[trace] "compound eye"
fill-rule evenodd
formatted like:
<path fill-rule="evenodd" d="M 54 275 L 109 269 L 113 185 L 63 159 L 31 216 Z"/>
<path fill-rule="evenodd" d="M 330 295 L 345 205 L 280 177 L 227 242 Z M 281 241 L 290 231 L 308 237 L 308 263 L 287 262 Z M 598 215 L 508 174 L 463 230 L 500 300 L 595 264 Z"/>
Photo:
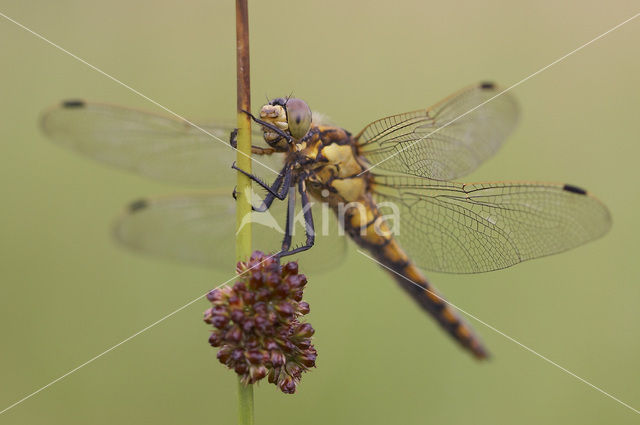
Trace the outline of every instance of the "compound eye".
<path fill-rule="evenodd" d="M 310 129 L 312 118 L 312 113 L 308 105 L 303 100 L 295 98 L 290 98 L 286 103 L 285 108 L 286 106 L 288 126 L 291 136 L 298 140 L 302 139 Z"/>

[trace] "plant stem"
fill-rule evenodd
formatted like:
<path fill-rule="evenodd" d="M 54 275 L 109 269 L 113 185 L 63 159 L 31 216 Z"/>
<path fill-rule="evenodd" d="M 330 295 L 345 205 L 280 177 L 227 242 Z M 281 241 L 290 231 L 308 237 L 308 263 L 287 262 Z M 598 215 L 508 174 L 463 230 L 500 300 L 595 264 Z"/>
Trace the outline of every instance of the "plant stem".
<path fill-rule="evenodd" d="M 237 57 L 237 125 L 238 129 L 237 140 L 237 166 L 241 169 L 251 173 L 251 133 L 250 129 L 251 123 L 250 118 L 243 111 L 251 111 L 250 96 L 250 84 L 248 11 L 247 0 L 236 0 L 236 35 Z M 240 224 L 245 216 L 251 213 L 250 195 L 251 191 L 251 182 L 249 178 L 241 173 L 237 173 L 237 187 L 238 193 L 236 207 L 236 257 L 238 261 L 245 261 L 251 254 L 251 227 L 248 221 L 240 231 Z M 239 413 L 238 420 L 239 425 L 252 425 L 254 416 L 253 409 L 253 388 L 252 384 L 244 385 L 239 379 L 238 384 Z"/>
<path fill-rule="evenodd" d="M 244 385 L 239 379 L 238 382 L 238 399 L 239 403 L 238 410 L 238 425 L 253 425 L 254 421 L 254 406 L 253 385 L 251 384 Z"/>

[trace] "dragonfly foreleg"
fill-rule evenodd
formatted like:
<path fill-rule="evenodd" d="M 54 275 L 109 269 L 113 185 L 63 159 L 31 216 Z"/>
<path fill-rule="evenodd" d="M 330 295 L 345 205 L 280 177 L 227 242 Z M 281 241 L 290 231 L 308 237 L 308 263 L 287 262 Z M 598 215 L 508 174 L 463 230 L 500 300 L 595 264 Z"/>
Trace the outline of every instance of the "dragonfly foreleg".
<path fill-rule="evenodd" d="M 255 207 L 252 205 L 252 211 L 262 212 L 267 211 L 275 199 L 283 200 L 287 197 L 288 190 L 291 184 L 292 174 L 292 168 L 286 165 L 280 172 L 272 185 L 268 185 L 260 178 L 237 167 L 234 161 L 232 168 L 245 175 L 255 182 L 268 192 L 266 197 L 262 201 L 260 207 Z M 237 199 L 237 193 L 235 188 L 233 193 L 234 199 Z"/>
<path fill-rule="evenodd" d="M 288 192 L 291 185 L 291 181 L 292 177 L 291 169 L 287 169 L 282 171 L 270 189 L 276 189 L 277 184 L 281 183 L 280 188 L 276 194 L 274 191 L 270 190 L 262 201 L 261 206 L 257 208 L 252 206 L 253 210 L 259 212 L 264 212 L 268 210 L 272 204 L 275 199 L 284 200 L 286 197 Z"/>
<path fill-rule="evenodd" d="M 268 148 L 257 146 L 252 145 L 251 149 L 253 154 L 260 155 L 271 155 L 277 151 L 273 148 Z M 235 149 L 237 149 L 237 139 L 238 129 L 236 128 L 231 132 L 230 137 L 230 145 Z"/>
<path fill-rule="evenodd" d="M 303 245 L 290 250 L 293 226 L 292 215 L 295 211 L 295 196 L 290 196 L 289 201 L 289 207 L 287 213 L 287 219 L 286 228 L 281 251 L 277 255 L 278 258 L 284 257 L 308 250 L 314 245 L 315 239 L 315 231 L 311 206 L 305 184 L 304 180 L 300 180 L 298 183 L 298 190 L 301 196 L 301 202 L 305 225 L 306 243 Z"/>

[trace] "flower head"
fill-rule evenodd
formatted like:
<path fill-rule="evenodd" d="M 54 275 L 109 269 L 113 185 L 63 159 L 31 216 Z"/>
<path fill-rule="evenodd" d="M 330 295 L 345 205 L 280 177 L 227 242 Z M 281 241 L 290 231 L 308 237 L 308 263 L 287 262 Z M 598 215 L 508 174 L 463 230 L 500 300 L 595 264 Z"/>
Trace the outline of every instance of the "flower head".
<path fill-rule="evenodd" d="M 276 385 L 285 393 L 294 393 L 303 373 L 315 365 L 317 353 L 310 341 L 315 329 L 309 324 L 298 320 L 310 311 L 308 304 L 302 300 L 304 286 L 307 282 L 305 275 L 299 273 L 296 261 L 281 265 L 277 259 L 255 250 L 248 262 L 239 262 L 236 267 L 240 277 L 233 286 L 213 290 L 206 295 L 212 306 L 204 312 L 204 321 L 214 326 L 209 341 L 211 345 L 220 348 L 217 355 L 218 360 L 237 373 L 245 384 L 252 384 L 268 376 L 268 381 Z"/>

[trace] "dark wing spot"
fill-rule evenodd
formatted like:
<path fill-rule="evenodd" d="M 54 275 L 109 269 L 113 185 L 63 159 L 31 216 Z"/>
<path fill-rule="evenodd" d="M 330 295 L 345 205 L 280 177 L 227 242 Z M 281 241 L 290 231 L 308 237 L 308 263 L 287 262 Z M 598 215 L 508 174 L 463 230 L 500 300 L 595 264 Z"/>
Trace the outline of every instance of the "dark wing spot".
<path fill-rule="evenodd" d="M 566 183 L 563 187 L 563 190 L 573 193 L 582 195 L 586 195 L 587 193 L 587 191 L 579 187 L 573 185 L 567 184 Z"/>
<path fill-rule="evenodd" d="M 148 207 L 149 205 L 148 201 L 144 199 L 139 199 L 129 204 L 128 209 L 129 213 L 134 213 L 144 209 Z"/>
<path fill-rule="evenodd" d="M 491 89 L 495 89 L 496 86 L 495 85 L 493 82 L 482 82 L 480 86 L 481 89 L 487 89 L 487 90 Z"/>
<path fill-rule="evenodd" d="M 299 114 L 297 117 L 296 115 L 296 120 L 295 118 L 297 124 L 299 124 L 301 120 L 301 118 Z"/>
<path fill-rule="evenodd" d="M 82 108 L 86 106 L 85 102 L 81 100 L 67 100 L 62 103 L 63 108 Z"/>

